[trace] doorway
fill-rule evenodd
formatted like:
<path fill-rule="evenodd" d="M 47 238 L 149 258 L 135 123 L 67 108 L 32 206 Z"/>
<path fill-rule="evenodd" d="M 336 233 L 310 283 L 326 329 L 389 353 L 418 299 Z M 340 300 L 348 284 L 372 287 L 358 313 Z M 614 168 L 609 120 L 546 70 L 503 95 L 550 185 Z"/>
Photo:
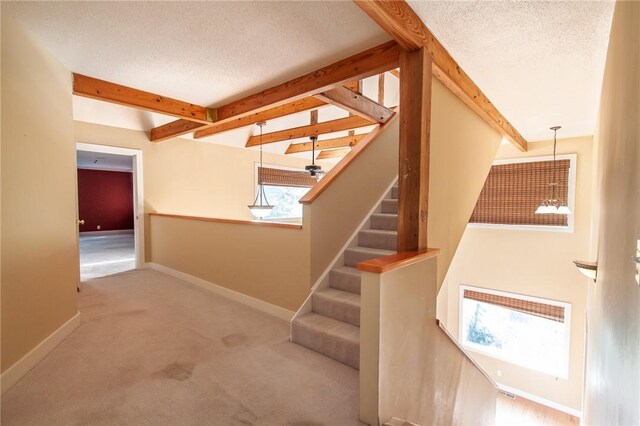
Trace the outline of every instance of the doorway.
<path fill-rule="evenodd" d="M 142 154 L 140 150 L 99 145 L 77 143 L 77 171 L 78 175 L 77 188 L 79 267 L 79 290 L 81 282 L 91 279 L 135 269 L 144 264 L 144 234 L 142 176 Z"/>

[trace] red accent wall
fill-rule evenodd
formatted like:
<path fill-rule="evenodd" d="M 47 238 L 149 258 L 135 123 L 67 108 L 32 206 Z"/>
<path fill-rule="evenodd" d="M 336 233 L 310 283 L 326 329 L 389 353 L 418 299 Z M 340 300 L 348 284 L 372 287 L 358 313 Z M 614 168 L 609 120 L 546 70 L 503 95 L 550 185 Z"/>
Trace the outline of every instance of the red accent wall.
<path fill-rule="evenodd" d="M 78 185 L 79 219 L 84 220 L 85 224 L 80 226 L 79 231 L 98 231 L 97 226 L 100 225 L 100 231 L 109 230 L 116 230 L 133 229 L 134 225 L 133 200 L 133 181 L 131 172 L 124 172 L 78 169 Z"/>

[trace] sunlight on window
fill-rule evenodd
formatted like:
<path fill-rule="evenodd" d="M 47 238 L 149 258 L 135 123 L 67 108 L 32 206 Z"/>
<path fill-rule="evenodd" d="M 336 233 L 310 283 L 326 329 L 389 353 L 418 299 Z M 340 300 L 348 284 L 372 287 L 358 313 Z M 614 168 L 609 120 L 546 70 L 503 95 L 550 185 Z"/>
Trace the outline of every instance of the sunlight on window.
<path fill-rule="evenodd" d="M 569 359 L 568 344 L 569 330 L 568 321 L 559 321 L 493 304 L 465 298 L 463 296 L 462 307 L 461 339 L 464 345 L 470 349 L 516 364 L 552 375 L 566 378 L 568 374 L 568 363 Z"/>
<path fill-rule="evenodd" d="M 270 215 L 264 219 L 268 219 L 301 218 L 303 209 L 301 204 L 297 201 L 307 193 L 310 188 L 304 187 L 297 187 L 277 186 L 265 185 L 264 187 L 266 196 L 269 203 L 274 206 L 274 207 Z"/>

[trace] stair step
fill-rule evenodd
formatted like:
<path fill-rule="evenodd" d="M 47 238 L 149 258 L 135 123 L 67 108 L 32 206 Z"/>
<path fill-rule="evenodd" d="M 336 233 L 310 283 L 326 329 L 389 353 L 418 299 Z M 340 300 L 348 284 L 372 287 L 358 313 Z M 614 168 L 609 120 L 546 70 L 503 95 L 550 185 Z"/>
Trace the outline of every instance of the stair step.
<path fill-rule="evenodd" d="M 392 230 L 397 231 L 398 222 L 398 218 L 397 214 L 383 214 L 377 213 L 371 215 L 371 229 Z"/>
<path fill-rule="evenodd" d="M 370 229 L 368 230 L 360 230 L 358 237 L 358 246 L 365 247 L 376 248 L 395 251 L 397 248 L 397 231 Z"/>
<path fill-rule="evenodd" d="M 382 202 L 382 213 L 388 213 L 397 214 L 398 212 L 398 200 L 396 199 L 383 199 Z"/>
<path fill-rule="evenodd" d="M 398 193 L 399 195 L 399 191 L 397 186 L 393 186 L 391 192 L 391 198 L 393 199 L 397 199 L 399 198 Z"/>
<path fill-rule="evenodd" d="M 356 267 L 357 264 L 363 261 L 380 257 L 387 256 L 397 253 L 395 251 L 364 247 L 355 247 L 353 248 L 347 248 L 344 253 L 344 262 L 345 266 Z"/>
<path fill-rule="evenodd" d="M 315 292 L 312 297 L 312 311 L 319 314 L 341 321 L 349 323 L 355 326 L 360 326 L 360 295 L 358 294 L 331 288 L 325 288 Z"/>
<path fill-rule="evenodd" d="M 359 368 L 359 327 L 321 315 L 314 313 L 310 313 L 301 316 L 295 319 L 292 324 L 292 341 L 343 363 L 357 369 Z"/>
<path fill-rule="evenodd" d="M 344 266 L 339 266 L 331 269 L 329 273 L 329 287 L 353 293 L 360 294 L 361 273 L 355 268 Z"/>

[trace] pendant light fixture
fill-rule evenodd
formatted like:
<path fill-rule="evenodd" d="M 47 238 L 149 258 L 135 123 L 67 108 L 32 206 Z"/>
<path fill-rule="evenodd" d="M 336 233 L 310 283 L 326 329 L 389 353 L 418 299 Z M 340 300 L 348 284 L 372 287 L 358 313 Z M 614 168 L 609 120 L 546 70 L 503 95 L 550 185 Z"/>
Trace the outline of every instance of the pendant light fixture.
<path fill-rule="evenodd" d="M 325 173 L 325 172 L 321 170 L 321 166 L 315 164 L 315 147 L 317 139 L 317 136 L 309 136 L 312 143 L 312 164 L 305 166 L 305 170 L 313 177 L 320 180 L 321 175 Z"/>
<path fill-rule="evenodd" d="M 556 179 L 558 174 L 556 173 L 557 167 L 556 156 L 557 136 L 557 132 L 562 126 L 555 126 L 550 128 L 554 133 L 553 158 L 553 177 L 552 182 L 549 183 L 549 193 L 546 199 L 544 199 L 535 212 L 537 214 L 571 214 L 571 212 L 567 205 L 559 198 L 560 196 L 557 189 L 559 185 Z"/>
<path fill-rule="evenodd" d="M 260 219 L 267 216 L 271 213 L 273 206 L 269 205 L 264 189 L 260 171 L 263 166 L 263 142 L 262 144 L 263 127 L 267 122 L 258 122 L 257 124 L 260 128 L 260 164 L 258 172 L 258 190 L 255 198 L 253 204 L 248 206 L 249 209 L 252 215 Z"/>

